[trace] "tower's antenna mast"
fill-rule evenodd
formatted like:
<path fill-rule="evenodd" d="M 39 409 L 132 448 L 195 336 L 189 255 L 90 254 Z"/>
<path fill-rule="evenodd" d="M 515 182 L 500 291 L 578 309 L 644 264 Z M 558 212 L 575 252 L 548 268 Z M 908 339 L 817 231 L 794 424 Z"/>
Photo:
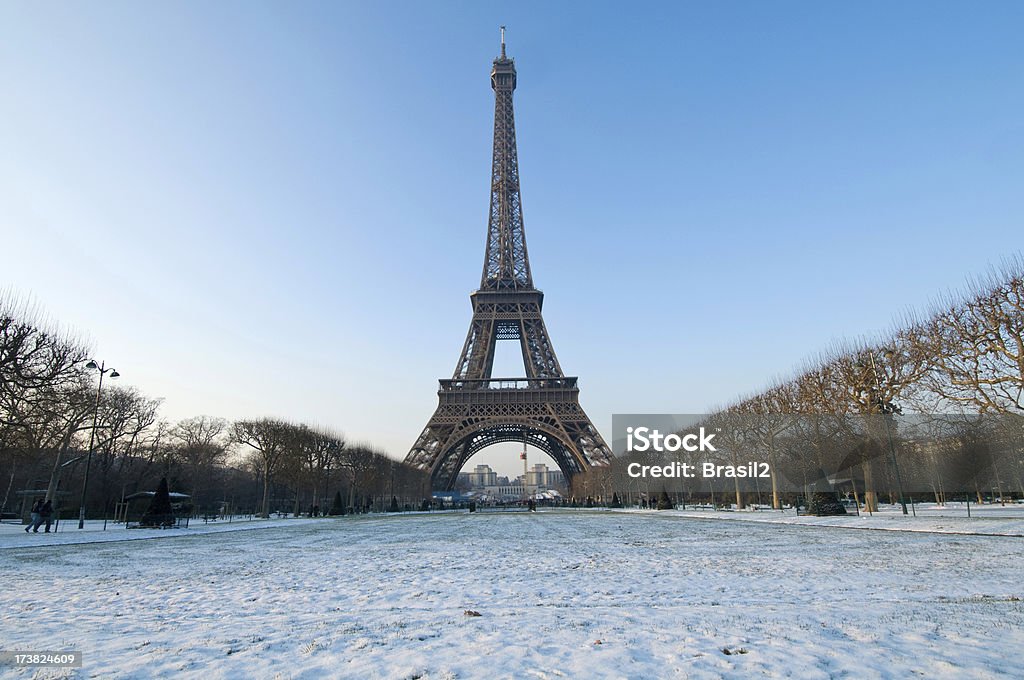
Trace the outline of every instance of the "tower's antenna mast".
<path fill-rule="evenodd" d="M 505 35 L 505 27 L 503 24 L 500 28 L 501 38 L 501 58 L 504 59 L 506 58 Z"/>

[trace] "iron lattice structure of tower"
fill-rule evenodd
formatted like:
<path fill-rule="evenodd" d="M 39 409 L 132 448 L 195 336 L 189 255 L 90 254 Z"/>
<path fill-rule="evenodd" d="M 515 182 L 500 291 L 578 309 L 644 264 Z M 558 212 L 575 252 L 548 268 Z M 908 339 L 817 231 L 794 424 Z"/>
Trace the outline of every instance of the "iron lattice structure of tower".
<path fill-rule="evenodd" d="M 492 62 L 491 85 L 495 93 L 494 131 L 490 205 L 485 258 L 480 288 L 470 296 L 474 313 L 463 349 L 452 379 L 440 381 L 438 408 L 406 457 L 406 462 L 430 473 L 435 488 L 452 488 L 461 469 L 473 454 L 497 442 L 529 443 L 550 455 L 568 479 L 592 466 L 605 466 L 612 460 L 612 452 L 579 404 L 577 378 L 563 375 L 542 317 L 543 293 L 534 287 L 527 251 L 521 201 L 513 106 L 517 75 L 513 59 L 507 58 L 502 34 L 501 55 Z M 519 340 L 527 376 L 516 378 L 495 378 L 491 375 L 497 341 Z"/>

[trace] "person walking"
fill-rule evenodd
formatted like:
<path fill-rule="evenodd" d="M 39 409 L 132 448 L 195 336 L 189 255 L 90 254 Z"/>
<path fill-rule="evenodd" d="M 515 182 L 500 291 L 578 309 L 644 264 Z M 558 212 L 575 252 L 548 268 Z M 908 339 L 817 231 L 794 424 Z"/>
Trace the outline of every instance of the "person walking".
<path fill-rule="evenodd" d="M 45 523 L 45 533 L 50 533 L 52 521 L 53 511 L 52 503 L 50 500 L 46 500 L 41 509 L 40 513 L 42 521 Z"/>
<path fill-rule="evenodd" d="M 38 532 L 38 528 L 42 521 L 41 510 L 43 506 L 43 498 L 36 498 L 33 504 L 30 513 L 30 523 L 26 526 L 25 530 L 27 534 L 31 529 L 34 532 Z"/>

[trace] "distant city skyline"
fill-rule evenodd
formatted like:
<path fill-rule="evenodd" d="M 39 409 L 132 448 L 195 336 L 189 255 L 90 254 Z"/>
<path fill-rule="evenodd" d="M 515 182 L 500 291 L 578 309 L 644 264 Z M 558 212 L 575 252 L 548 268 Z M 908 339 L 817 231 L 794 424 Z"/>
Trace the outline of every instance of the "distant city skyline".
<path fill-rule="evenodd" d="M 82 333 L 125 383 L 164 400 L 162 415 L 173 420 L 205 413 L 230 419 L 266 415 L 325 425 L 403 458 L 436 404 L 437 379 L 451 376 L 470 316 L 468 294 L 479 281 L 484 247 L 493 104 L 488 75 L 502 24 L 519 74 L 516 113 L 525 223 L 536 285 L 545 292 L 545 319 L 566 374 L 580 376 L 582 404 L 608 440 L 612 413 L 705 411 L 790 372 L 834 340 L 879 333 L 908 309 L 921 310 L 1023 247 L 1019 222 L 1024 204 L 1023 50 L 1018 35 L 1024 11 L 1020 3 L 785 4 L 587 6 L 586 12 L 545 3 L 441 5 L 183 3 L 168 5 L 5 5 L 0 8 L 0 115 L 0 228 L 5 246 L 0 287 L 35 301 L 53 320 Z M 523 473 L 517 447 L 510 445 L 471 458 L 509 477 Z M 515 372 L 514 348 L 500 346 L 495 376 Z M 530 463 L 551 461 L 531 449 Z"/>
<path fill-rule="evenodd" d="M 467 465 L 459 475 L 457 487 L 461 493 L 471 493 L 478 499 L 488 501 L 517 499 L 544 492 L 552 492 L 545 497 L 552 498 L 565 495 L 568 491 L 564 475 L 557 467 L 551 468 L 547 463 L 533 463 L 527 472 L 514 476 L 499 475 L 488 464 L 480 463 L 474 465 Z"/>

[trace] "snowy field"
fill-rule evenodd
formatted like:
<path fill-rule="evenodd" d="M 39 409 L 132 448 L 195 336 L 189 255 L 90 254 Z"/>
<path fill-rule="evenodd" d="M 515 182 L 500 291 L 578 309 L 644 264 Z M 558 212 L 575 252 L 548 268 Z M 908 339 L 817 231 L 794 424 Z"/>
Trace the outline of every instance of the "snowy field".
<path fill-rule="evenodd" d="M 737 521 L 714 516 L 770 514 L 697 512 L 568 511 L 380 516 L 252 523 L 249 530 L 196 528 L 180 532 L 155 532 L 157 539 L 70 543 L 67 534 L 27 536 L 5 525 L 0 541 L 0 650 L 54 649 L 83 651 L 85 664 L 81 670 L 0 669 L 1 677 L 188 678 L 747 678 L 961 678 L 1024 677 L 1024 538 L 910 531 L 858 531 L 839 526 L 802 526 L 776 521 Z"/>
<path fill-rule="evenodd" d="M 849 515 L 834 517 L 819 517 L 796 514 L 794 510 L 775 511 L 766 506 L 759 510 L 729 511 L 717 511 L 709 508 L 691 507 L 669 511 L 674 515 L 698 519 L 733 520 L 837 528 L 924 532 L 1024 537 L 1024 504 L 1009 503 L 1002 505 L 997 503 L 981 505 L 971 504 L 969 516 L 967 506 L 961 502 L 942 505 L 927 503 L 908 508 L 908 515 L 903 515 L 899 505 L 882 505 L 879 512 L 857 514 L 853 508 L 848 509 Z"/>
<path fill-rule="evenodd" d="M 78 519 L 64 520 L 51 528 L 51 533 L 44 533 L 44 527 L 40 526 L 38 533 L 26 534 L 24 525 L 8 521 L 0 524 L 0 549 L 47 545 L 67 545 L 83 543 L 97 543 L 191 536 L 210 533 L 219 533 L 288 526 L 322 522 L 324 520 L 307 518 L 269 519 L 242 517 L 230 521 L 223 519 L 205 523 L 201 520 L 193 520 L 187 529 L 126 529 L 123 524 L 105 523 L 101 520 L 88 520 L 82 530 L 78 530 Z"/>

